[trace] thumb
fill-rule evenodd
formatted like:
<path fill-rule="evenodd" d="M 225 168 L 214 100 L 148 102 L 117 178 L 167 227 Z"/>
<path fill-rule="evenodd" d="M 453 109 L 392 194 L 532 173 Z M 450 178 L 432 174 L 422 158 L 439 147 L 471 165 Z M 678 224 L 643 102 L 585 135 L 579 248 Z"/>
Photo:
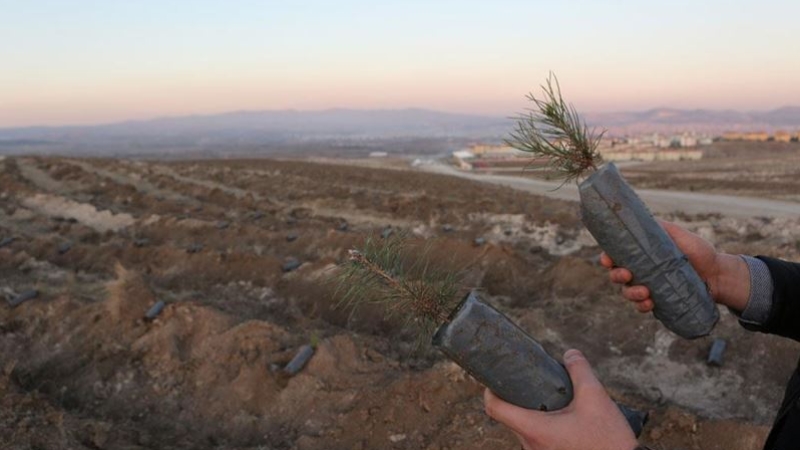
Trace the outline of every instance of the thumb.
<path fill-rule="evenodd" d="M 538 428 L 542 422 L 546 420 L 546 413 L 538 411 L 522 408 L 504 401 L 499 398 L 487 388 L 484 392 L 485 412 L 489 416 L 508 427 L 516 433 L 523 434 L 526 429 L 530 427 Z"/>
<path fill-rule="evenodd" d="M 576 397 L 584 395 L 587 389 L 591 389 L 602 388 L 602 385 L 595 375 L 588 361 L 580 351 L 572 349 L 566 352 L 564 356 L 564 363 L 572 381 Z"/>

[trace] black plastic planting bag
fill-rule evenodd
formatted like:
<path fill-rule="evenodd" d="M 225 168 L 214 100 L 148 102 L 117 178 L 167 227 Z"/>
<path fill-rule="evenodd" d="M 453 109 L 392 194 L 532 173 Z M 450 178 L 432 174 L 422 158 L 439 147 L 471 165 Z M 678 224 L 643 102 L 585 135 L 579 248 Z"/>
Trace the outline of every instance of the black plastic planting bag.
<path fill-rule="evenodd" d="M 448 322 L 439 328 L 433 338 L 433 344 L 499 397 L 522 408 L 550 411 L 560 409 L 569 404 L 573 395 L 572 383 L 564 368 L 544 351 L 543 347 L 498 310 L 483 302 L 478 291 L 472 291 L 456 309 Z"/>
<path fill-rule="evenodd" d="M 503 400 L 524 408 L 546 411 L 558 410 L 568 405 L 573 397 L 573 387 L 566 369 L 548 354 L 542 346 L 506 316 L 483 301 L 479 292 L 472 290 L 452 313 L 448 322 L 439 327 L 433 338 L 433 345 L 454 361 Z M 637 437 L 647 419 L 646 414 L 618 405 Z"/>
<path fill-rule="evenodd" d="M 709 334 L 719 318 L 719 314 L 705 284 L 691 266 L 685 256 L 654 218 L 646 206 L 622 177 L 613 163 L 607 163 L 579 185 L 581 214 L 583 223 L 602 248 L 617 265 L 629 269 L 633 275 L 633 284 L 647 285 L 655 306 L 654 315 L 669 329 L 684 338 L 691 339 Z"/>

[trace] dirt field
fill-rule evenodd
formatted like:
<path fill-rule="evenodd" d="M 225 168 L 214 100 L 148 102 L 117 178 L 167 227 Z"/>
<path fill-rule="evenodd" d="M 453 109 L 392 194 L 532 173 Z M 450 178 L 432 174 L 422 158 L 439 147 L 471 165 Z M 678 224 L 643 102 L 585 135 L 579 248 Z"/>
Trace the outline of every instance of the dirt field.
<path fill-rule="evenodd" d="M 722 368 L 704 364 L 711 338 L 689 341 L 677 340 L 650 316 L 640 315 L 624 304 L 596 262 L 599 249 L 580 225 L 575 204 L 436 174 L 292 161 L 242 160 L 163 163 L 134 161 L 43 158 L 0 159 L 0 238 L 15 237 L 0 249 L 0 292 L 8 298 L 35 288 L 39 296 L 15 307 L 0 305 L 0 449 L 463 449 L 518 448 L 512 434 L 483 414 L 480 385 L 434 350 L 417 350 L 415 332 L 371 307 L 352 313 L 337 309 L 330 278 L 350 247 L 390 227 L 430 241 L 436 260 L 466 270 L 468 286 L 483 287 L 495 303 L 557 356 L 570 347 L 582 348 L 615 398 L 652 413 L 642 439 L 656 449 L 759 449 L 798 357 L 798 344 L 744 331 L 727 311 L 713 334 L 730 342 Z M 680 215 L 672 217 L 728 251 L 800 259 L 800 219 L 743 219 Z M 309 365 L 292 378 L 280 370 L 305 343 L 317 345 Z M 154 321 L 144 320 L 145 312 L 159 300 L 167 305 Z M 296 270 L 283 271 L 292 258 L 301 263 Z"/>
<path fill-rule="evenodd" d="M 795 142 L 784 143 L 780 142 L 753 143 L 741 142 L 718 142 L 704 149 L 704 158 L 698 161 L 687 161 L 650 163 L 626 167 L 624 171 L 625 177 L 638 187 L 704 192 L 770 198 L 781 200 L 800 201 L 800 144 Z"/>

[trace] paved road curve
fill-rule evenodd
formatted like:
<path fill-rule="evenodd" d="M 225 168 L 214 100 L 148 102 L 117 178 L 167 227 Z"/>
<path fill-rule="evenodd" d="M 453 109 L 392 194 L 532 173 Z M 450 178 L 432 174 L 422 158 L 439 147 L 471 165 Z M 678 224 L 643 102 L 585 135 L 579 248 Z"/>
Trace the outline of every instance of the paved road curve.
<path fill-rule="evenodd" d="M 757 198 L 675 191 L 641 189 L 637 189 L 637 193 L 654 213 L 665 213 L 679 211 L 691 214 L 717 212 L 725 216 L 742 218 L 759 216 L 795 218 L 800 218 L 800 203 Z M 505 186 L 532 193 L 565 200 L 578 201 L 578 187 L 573 183 L 569 183 L 556 190 L 560 183 L 514 176 L 483 174 L 461 171 L 443 163 L 432 163 L 419 166 L 422 170 Z"/>

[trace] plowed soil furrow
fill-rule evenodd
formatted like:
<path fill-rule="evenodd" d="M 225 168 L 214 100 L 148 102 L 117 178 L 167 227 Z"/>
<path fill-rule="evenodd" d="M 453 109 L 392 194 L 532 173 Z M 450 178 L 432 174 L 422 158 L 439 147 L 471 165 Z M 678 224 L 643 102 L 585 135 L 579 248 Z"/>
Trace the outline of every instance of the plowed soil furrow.
<path fill-rule="evenodd" d="M 0 295 L 8 296 L 29 288 L 39 289 L 41 295 L 14 308 L 0 305 L 0 435 L 6 448 L 107 449 L 374 449 L 514 448 L 516 440 L 507 430 L 488 419 L 482 411 L 481 386 L 435 351 L 417 348 L 417 331 L 372 305 L 353 312 L 339 307 L 333 276 L 348 250 L 385 231 L 407 232 L 412 243 L 428 243 L 436 266 L 464 270 L 468 286 L 482 287 L 493 301 L 556 356 L 571 346 L 583 349 L 616 399 L 652 412 L 643 440 L 666 449 L 749 450 L 763 440 L 799 346 L 770 336 L 749 334 L 727 313 L 714 333 L 730 342 L 722 369 L 704 365 L 709 340 L 677 341 L 650 317 L 637 314 L 624 304 L 595 261 L 599 249 L 581 232 L 574 205 L 499 187 L 431 174 L 291 161 L 252 160 L 169 162 L 8 158 L 0 162 L 0 239 L 10 234 L 19 238 L 0 250 Z M 767 254 L 790 259 L 800 259 L 800 219 L 733 219 L 716 216 L 668 215 L 730 252 Z M 101 230 L 75 218 L 54 217 L 22 200 L 47 194 L 83 203 L 115 215 L 130 214 L 133 224 Z M 316 343 L 315 354 L 303 370 L 291 378 L 280 371 L 303 344 Z M 166 304 L 154 321 L 143 317 L 158 300 Z M 283 267 L 293 257 L 301 266 Z M 765 364 L 751 364 L 754 354 Z"/>

